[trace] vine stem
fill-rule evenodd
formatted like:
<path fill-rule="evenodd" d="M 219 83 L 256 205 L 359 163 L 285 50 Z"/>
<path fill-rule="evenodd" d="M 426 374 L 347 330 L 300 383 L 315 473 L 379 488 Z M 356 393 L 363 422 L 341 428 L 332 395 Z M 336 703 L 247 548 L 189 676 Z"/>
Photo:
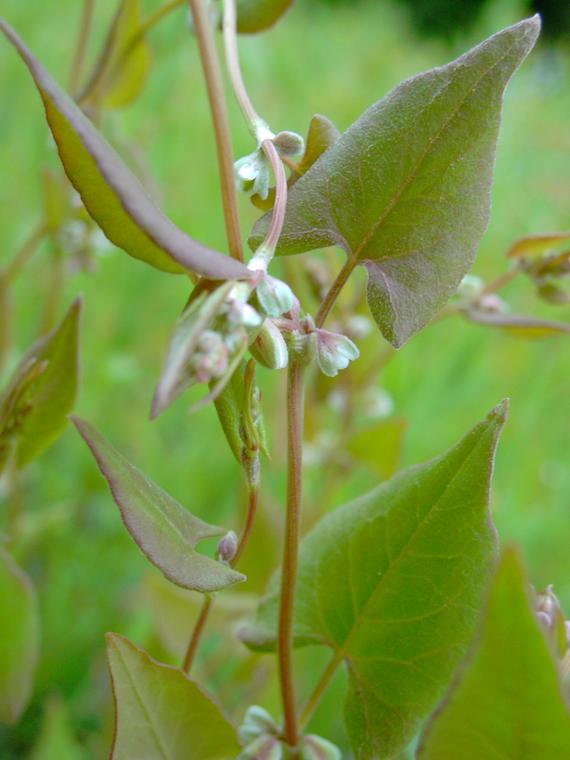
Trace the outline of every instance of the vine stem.
<path fill-rule="evenodd" d="M 355 267 L 355 263 L 352 258 L 348 258 L 330 288 L 322 302 L 316 315 L 315 320 L 316 327 L 321 328 L 340 293 Z"/>
<path fill-rule="evenodd" d="M 226 233 L 231 256 L 243 263 L 243 253 L 234 182 L 233 155 L 222 78 L 209 16 L 204 0 L 189 0 L 208 96 L 212 118 L 218 160 Z"/>
<path fill-rule="evenodd" d="M 14 280 L 27 263 L 36 250 L 39 244 L 47 233 L 47 226 L 42 222 L 36 226 L 36 227 L 25 241 L 9 264 L 6 267 L 3 274 L 4 281 L 8 284 Z"/>
<path fill-rule="evenodd" d="M 504 273 L 486 285 L 481 292 L 481 296 L 489 295 L 497 292 L 510 283 L 520 272 L 519 267 L 513 266 Z"/>
<path fill-rule="evenodd" d="M 70 93 L 74 95 L 78 88 L 81 77 L 81 73 L 85 59 L 86 51 L 92 25 L 95 0 L 84 0 L 79 29 L 79 33 L 70 71 L 69 76 L 68 88 Z"/>
<path fill-rule="evenodd" d="M 298 729 L 295 705 L 292 652 L 294 597 L 297 576 L 302 488 L 301 470 L 302 466 L 303 411 L 303 367 L 300 361 L 293 357 L 288 367 L 287 398 L 288 459 L 287 466 L 287 506 L 279 614 L 278 637 L 278 656 L 279 674 L 284 720 L 284 737 L 291 748 L 296 747 L 298 740 Z"/>
<path fill-rule="evenodd" d="M 185 673 L 189 674 L 193 664 L 198 647 L 208 619 L 213 606 L 214 596 L 206 595 L 204 599 L 200 613 L 192 631 L 183 662 L 182 669 Z M 255 520 L 258 503 L 259 488 L 257 484 L 249 484 L 248 488 L 247 505 L 245 517 L 235 556 L 231 563 L 232 568 L 236 566 L 240 559 L 248 543 Z"/>
<path fill-rule="evenodd" d="M 247 123 L 249 129 L 263 151 L 275 177 L 276 185 L 275 203 L 270 226 L 267 234 L 259 249 L 268 252 L 268 260 L 263 263 L 268 264 L 273 255 L 282 232 L 287 202 L 288 187 L 284 164 L 271 138 L 271 133 L 265 123 L 258 114 L 253 105 L 244 83 L 240 65 L 237 38 L 237 16 L 235 0 L 224 0 L 224 7 L 223 30 L 227 69 L 231 84 L 237 101 Z"/>

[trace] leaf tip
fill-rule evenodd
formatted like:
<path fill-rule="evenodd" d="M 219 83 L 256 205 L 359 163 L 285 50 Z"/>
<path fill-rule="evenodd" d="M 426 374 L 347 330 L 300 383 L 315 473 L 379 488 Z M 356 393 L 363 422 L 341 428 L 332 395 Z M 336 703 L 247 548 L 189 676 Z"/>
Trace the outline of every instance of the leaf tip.
<path fill-rule="evenodd" d="M 505 398 L 488 413 L 487 420 L 492 423 L 495 423 L 502 427 L 507 421 L 510 404 L 510 398 Z"/>

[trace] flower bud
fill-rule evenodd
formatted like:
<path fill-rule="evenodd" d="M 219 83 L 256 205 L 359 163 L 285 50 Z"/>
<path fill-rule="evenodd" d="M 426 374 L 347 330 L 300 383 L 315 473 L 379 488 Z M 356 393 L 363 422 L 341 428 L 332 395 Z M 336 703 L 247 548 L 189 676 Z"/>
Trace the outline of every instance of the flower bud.
<path fill-rule="evenodd" d="M 251 195 L 258 195 L 264 201 L 269 195 L 270 173 L 267 161 L 262 151 L 259 149 L 252 153 L 236 161 L 234 165 L 234 171 L 236 186 L 239 191 Z"/>
<path fill-rule="evenodd" d="M 302 156 L 305 150 L 305 142 L 302 136 L 294 132 L 288 131 L 282 131 L 275 136 L 272 141 L 276 148 L 281 158 L 285 158 L 294 159 Z"/>
<path fill-rule="evenodd" d="M 270 369 L 282 369 L 286 367 L 288 363 L 288 350 L 286 342 L 277 326 L 270 320 L 266 318 L 259 333 L 249 347 L 250 352 L 257 361 L 264 366 Z"/>
<path fill-rule="evenodd" d="M 267 316 L 276 318 L 292 309 L 295 303 L 296 299 L 290 287 L 283 281 L 269 275 L 265 274 L 260 280 L 256 288 L 256 294 L 260 306 Z"/>
<path fill-rule="evenodd" d="M 300 745 L 300 756 L 301 760 L 342 760 L 342 756 L 338 747 L 324 738 L 314 735 L 309 735 L 302 738 Z"/>
<path fill-rule="evenodd" d="M 241 725 L 238 729 L 238 737 L 242 745 L 248 745 L 255 739 L 266 734 L 276 734 L 278 731 L 278 727 L 270 714 L 263 708 L 256 705 L 251 705 L 247 710 L 243 721 Z"/>
<path fill-rule="evenodd" d="M 546 589 L 536 594 L 535 603 L 535 612 L 539 621 L 548 637 L 554 646 L 556 651 L 561 657 L 565 654 L 568 647 L 567 634 L 567 626 L 558 600 L 550 585 Z"/>
<path fill-rule="evenodd" d="M 484 281 L 479 277 L 468 274 L 461 281 L 455 294 L 455 300 L 460 308 L 470 306 L 477 301 L 484 288 Z"/>
<path fill-rule="evenodd" d="M 316 329 L 314 333 L 317 363 L 323 374 L 329 377 L 335 377 L 339 371 L 346 368 L 351 361 L 356 360 L 359 356 L 359 351 L 355 344 L 346 336 L 320 329 Z"/>
<path fill-rule="evenodd" d="M 217 556 L 219 560 L 227 564 L 228 564 L 233 560 L 236 555 L 238 547 L 238 537 L 234 531 L 229 531 L 220 541 L 217 548 Z"/>

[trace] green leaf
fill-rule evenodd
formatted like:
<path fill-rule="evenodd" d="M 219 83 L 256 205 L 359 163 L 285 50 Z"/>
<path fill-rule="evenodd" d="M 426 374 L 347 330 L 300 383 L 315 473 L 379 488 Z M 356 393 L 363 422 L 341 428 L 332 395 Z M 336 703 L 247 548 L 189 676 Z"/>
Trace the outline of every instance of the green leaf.
<path fill-rule="evenodd" d="M 17 467 L 23 467 L 40 454 L 57 438 L 66 424 L 66 417 L 73 407 L 77 391 L 79 371 L 79 325 L 82 307 L 81 299 L 77 298 L 58 327 L 46 336 L 37 341 L 24 355 L 7 389 L 0 398 L 0 471 L 7 460 L 9 454 L 14 452 Z"/>
<path fill-rule="evenodd" d="M 35 590 L 28 576 L 17 566 L 6 552 L 0 546 L 0 618 L 2 625 L 0 656 L 0 721 L 11 723 L 16 722 L 26 707 L 31 695 L 38 655 L 39 639 L 39 620 Z"/>
<path fill-rule="evenodd" d="M 488 223 L 493 164 L 504 88 L 515 69 L 530 51 L 539 33 L 540 22 L 537 16 L 501 31 L 452 63 L 404 81 L 382 100 L 374 105 L 331 147 L 295 185 L 290 194 L 285 227 L 276 253 L 283 255 L 300 253 L 328 245 L 338 245 L 347 252 L 347 273 L 360 264 L 368 270 L 368 305 L 383 334 L 397 348 L 433 318 L 453 293 L 472 264 L 478 243 Z M 264 237 L 270 219 L 266 215 L 255 227 L 251 242 L 254 250 Z"/>
<path fill-rule="evenodd" d="M 114 742 L 111 756 L 112 760 L 130 760 L 148 758 L 154 760 L 233 760 L 240 751 L 235 730 L 209 695 L 181 671 L 158 662 L 118 634 L 107 634 L 107 653 L 112 679 L 116 716 Z"/>
<path fill-rule="evenodd" d="M 530 339 L 542 339 L 554 337 L 570 333 L 570 325 L 562 322 L 557 322 L 519 315 L 480 311 L 472 309 L 463 312 L 468 320 L 478 324 L 485 325 L 502 329 L 518 337 Z"/>
<path fill-rule="evenodd" d="M 530 760 L 557 760 L 567 756 L 570 749 L 570 720 L 553 657 L 530 605 L 528 584 L 519 557 L 513 549 L 504 553 L 491 589 L 479 639 L 461 677 L 425 730 L 418 756 L 422 760 Z"/>
<path fill-rule="evenodd" d="M 295 645 L 320 644 L 333 649 L 333 666 L 345 661 L 349 674 L 349 691 L 345 707 L 345 719 L 356 760 L 390 758 L 409 743 L 418 726 L 442 696 L 452 674 L 473 636 L 482 595 L 495 554 L 496 536 L 488 511 L 489 487 L 497 438 L 506 417 L 506 403 L 495 409 L 451 450 L 431 461 L 402 472 L 367 495 L 325 516 L 301 543 L 294 624 Z M 243 631 L 243 639 L 253 649 L 270 650 L 275 647 L 279 597 L 279 578 L 274 578 L 268 594 L 260 605 L 255 627 Z"/>
<path fill-rule="evenodd" d="M 182 587 L 205 593 L 217 591 L 245 580 L 245 576 L 233 570 L 229 566 L 198 553 L 194 548 L 203 539 L 224 535 L 227 531 L 222 528 L 208 524 L 195 517 L 123 457 L 86 421 L 72 416 L 72 421 L 90 449 L 119 509 L 126 528 L 143 553 L 168 579 Z"/>
<path fill-rule="evenodd" d="M 353 434 L 346 444 L 348 453 L 355 459 L 366 464 L 382 479 L 390 478 L 397 469 L 400 458 L 407 422 L 403 418 L 393 417 L 381 420 L 360 430 Z"/>
<path fill-rule="evenodd" d="M 146 38 L 141 32 L 141 12 L 139 0 L 123 0 L 119 8 L 112 30 L 114 43 L 107 67 L 108 74 L 105 79 L 105 95 L 102 104 L 107 108 L 115 109 L 124 107 L 136 99 L 143 87 L 151 65 L 151 54 Z"/>
<path fill-rule="evenodd" d="M 48 123 L 58 148 L 61 161 L 71 182 L 79 193 L 89 213 L 111 242 L 124 250 L 130 255 L 166 272 L 179 273 L 187 269 L 212 279 L 247 278 L 250 274 L 245 266 L 234 260 L 204 246 L 186 235 L 154 206 L 138 181 L 85 115 L 56 83 L 27 48 L 12 28 L 0 19 L 0 28 L 15 47 L 31 73 L 43 101 Z"/>
<path fill-rule="evenodd" d="M 297 174 L 302 175 L 306 173 L 328 148 L 332 147 L 341 138 L 341 133 L 327 117 L 317 114 L 312 117 L 309 127 L 305 144 L 305 149 L 303 157 L 297 166 L 298 171 Z"/>
<path fill-rule="evenodd" d="M 85 760 L 85 755 L 74 735 L 65 702 L 60 697 L 52 697 L 47 702 L 40 732 L 38 738 L 28 760 Z"/>
<path fill-rule="evenodd" d="M 289 9 L 294 0 L 237 0 L 237 31 L 242 34 L 250 34 L 263 31 L 274 25 L 285 12 Z"/>

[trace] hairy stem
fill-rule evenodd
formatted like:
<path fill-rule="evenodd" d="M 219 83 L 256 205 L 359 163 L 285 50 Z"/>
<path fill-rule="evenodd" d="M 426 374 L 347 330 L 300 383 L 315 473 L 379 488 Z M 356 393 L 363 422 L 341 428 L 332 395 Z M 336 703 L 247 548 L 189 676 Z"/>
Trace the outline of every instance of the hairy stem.
<path fill-rule="evenodd" d="M 214 602 L 214 596 L 205 596 L 200 613 L 192 631 L 182 666 L 183 671 L 189 674 L 193 664 L 198 647 Z M 255 520 L 257 510 L 259 489 L 257 484 L 249 484 L 248 489 L 246 513 L 235 556 L 231 563 L 231 567 L 235 567 L 240 559 L 248 543 Z"/>
<path fill-rule="evenodd" d="M 355 263 L 352 258 L 348 258 L 327 293 L 320 306 L 315 319 L 316 328 L 321 328 L 340 293 L 355 267 Z"/>
<path fill-rule="evenodd" d="M 297 574 L 302 486 L 301 480 L 303 424 L 303 368 L 299 360 L 293 357 L 290 362 L 288 372 L 287 395 L 288 455 L 287 505 L 279 616 L 278 637 L 278 663 L 284 722 L 284 737 L 290 747 L 296 747 L 298 739 L 298 730 L 295 705 L 292 652 L 294 600 Z"/>
<path fill-rule="evenodd" d="M 72 96 L 75 95 L 79 85 L 82 70 L 85 59 L 90 32 L 92 27 L 93 13 L 95 4 L 95 0 L 84 0 L 77 42 L 72 62 L 69 76 L 68 89 Z"/>
<path fill-rule="evenodd" d="M 9 264 L 6 267 L 3 274 L 3 279 L 7 285 L 14 280 L 25 266 L 37 249 L 38 246 L 47 233 L 47 226 L 42 222 L 36 227 L 25 241 Z"/>
<path fill-rule="evenodd" d="M 225 102 L 222 78 L 209 16 L 204 0 L 188 0 L 191 9 L 210 106 L 218 160 L 221 190 L 224 212 L 224 219 L 230 254 L 239 261 L 243 261 L 243 254 L 234 182 L 233 156 L 229 126 Z"/>

